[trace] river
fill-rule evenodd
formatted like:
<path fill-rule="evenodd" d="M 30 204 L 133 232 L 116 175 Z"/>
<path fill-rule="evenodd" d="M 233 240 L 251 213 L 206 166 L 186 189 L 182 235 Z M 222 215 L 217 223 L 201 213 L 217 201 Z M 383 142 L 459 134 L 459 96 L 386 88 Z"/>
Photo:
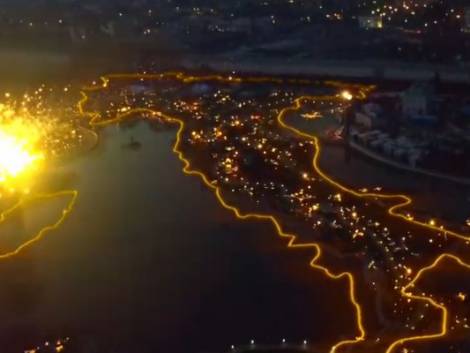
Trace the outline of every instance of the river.
<path fill-rule="evenodd" d="M 353 309 L 345 296 L 339 294 L 335 300 L 330 294 L 346 291 L 346 282 L 331 281 L 308 267 L 310 252 L 287 250 L 285 242 L 277 237 L 269 224 L 236 221 L 231 213 L 221 208 L 213 195 L 197 178 L 183 175 L 181 163 L 171 151 L 175 133 L 172 129 L 154 132 L 143 122 L 125 130 L 115 126 L 104 129 L 99 146 L 88 155 L 69 162 L 50 172 L 59 189 L 65 184 L 79 190 L 77 204 L 63 226 L 17 256 L 0 263 L 0 316 L 0 341 L 3 352 L 18 352 L 50 339 L 69 336 L 73 345 L 88 352 L 225 352 L 231 345 L 247 344 L 252 338 L 261 343 L 279 343 L 283 337 L 290 341 L 318 341 L 327 346 L 334 343 L 342 336 L 350 337 L 355 334 Z M 44 212 L 27 212 L 23 214 L 24 232 L 30 232 L 38 217 L 44 217 Z M 122 149 L 132 136 L 143 144 L 139 150 Z M 337 321 L 329 319 L 334 314 Z"/>

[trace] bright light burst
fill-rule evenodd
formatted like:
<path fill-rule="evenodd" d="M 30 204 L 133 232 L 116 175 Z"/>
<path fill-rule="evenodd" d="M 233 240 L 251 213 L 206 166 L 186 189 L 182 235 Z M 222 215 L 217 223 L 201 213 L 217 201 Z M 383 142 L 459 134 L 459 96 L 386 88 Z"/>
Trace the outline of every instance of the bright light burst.
<path fill-rule="evenodd" d="M 21 173 L 38 159 L 38 155 L 30 153 L 26 147 L 29 141 L 19 139 L 14 136 L 11 136 L 0 129 L 0 181 L 4 181 L 9 177 L 15 177 Z"/>
<path fill-rule="evenodd" d="M 37 146 L 40 136 L 40 130 L 38 126 L 23 119 L 12 117 L 8 119 L 0 119 L 0 186 L 3 186 L 19 178 L 23 178 L 29 172 L 37 168 L 44 158 L 43 153 L 38 150 Z"/>

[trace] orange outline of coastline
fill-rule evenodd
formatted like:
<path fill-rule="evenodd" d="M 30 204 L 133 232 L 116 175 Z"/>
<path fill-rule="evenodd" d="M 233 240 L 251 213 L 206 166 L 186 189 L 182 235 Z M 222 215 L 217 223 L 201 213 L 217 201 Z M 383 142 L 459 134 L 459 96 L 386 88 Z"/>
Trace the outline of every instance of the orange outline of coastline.
<path fill-rule="evenodd" d="M 63 223 L 74 208 L 78 195 L 78 191 L 74 190 L 65 190 L 47 194 L 39 194 L 29 197 L 20 199 L 16 204 L 0 213 L 0 225 L 6 221 L 9 215 L 10 215 L 17 210 L 22 207 L 28 202 L 67 196 L 71 198 L 67 205 L 62 211 L 61 217 L 53 224 L 44 227 L 40 230 L 32 237 L 27 241 L 18 246 L 15 250 L 4 253 L 0 253 L 0 261 L 16 255 L 23 250 L 28 247 L 41 240 L 46 234 L 59 228 Z"/>
<path fill-rule="evenodd" d="M 142 108 L 132 109 L 111 119 L 99 121 L 102 117 L 99 112 L 87 112 L 84 107 L 89 98 L 86 92 L 105 90 L 112 79 L 153 80 L 159 80 L 170 77 L 185 83 L 189 83 L 205 81 L 214 81 L 228 83 L 293 83 L 306 84 L 319 81 L 301 80 L 284 80 L 279 78 L 261 77 L 252 77 L 246 78 L 216 75 L 202 76 L 189 76 L 182 72 L 169 72 L 160 74 L 112 74 L 101 77 L 102 85 L 88 87 L 84 87 L 81 93 L 83 98 L 77 103 L 78 112 L 83 116 L 90 118 L 89 125 L 94 126 L 103 126 L 119 122 L 135 114 L 144 113 L 150 114 L 179 125 L 173 151 L 184 164 L 183 172 L 188 175 L 198 175 L 209 189 L 213 190 L 219 202 L 224 208 L 233 212 L 238 219 L 254 219 L 271 221 L 280 237 L 289 239 L 288 248 L 313 248 L 316 252 L 310 263 L 311 267 L 322 272 L 332 279 L 337 280 L 347 277 L 349 284 L 349 298 L 356 311 L 356 318 L 359 335 L 352 339 L 340 341 L 330 348 L 330 353 L 335 353 L 341 346 L 358 343 L 366 339 L 366 331 L 362 322 L 362 309 L 355 296 L 355 284 L 354 277 L 349 271 L 334 275 L 326 268 L 316 263 L 321 256 L 321 247 L 316 243 L 309 243 L 295 244 L 297 235 L 285 233 L 277 219 L 273 216 L 253 213 L 243 214 L 237 208 L 226 203 L 222 197 L 220 189 L 211 183 L 205 174 L 200 171 L 191 169 L 190 161 L 185 158 L 182 151 L 178 149 L 185 124 L 182 120 L 151 109 Z M 287 111 L 296 111 L 300 109 L 304 100 L 325 100 L 338 99 L 334 96 L 308 96 L 295 99 L 294 104 L 281 110 L 277 117 L 278 123 L 284 128 L 300 136 L 313 141 L 316 148 L 312 163 L 314 170 L 329 183 L 342 191 L 359 198 L 401 199 L 402 202 L 390 207 L 387 211 L 390 216 L 399 218 L 412 224 L 468 241 L 470 237 L 433 225 L 417 221 L 410 217 L 396 212 L 399 209 L 411 204 L 413 199 L 405 195 L 394 195 L 374 193 L 360 193 L 341 184 L 326 175 L 320 168 L 318 164 L 321 149 L 317 137 L 303 132 L 285 123 L 283 119 Z M 470 265 L 466 264 L 459 258 L 451 254 L 443 253 L 430 265 L 419 270 L 413 280 L 401 289 L 401 294 L 405 297 L 426 302 L 443 312 L 441 332 L 431 334 L 406 337 L 394 341 L 387 349 L 385 353 L 392 353 L 395 348 L 411 341 L 426 340 L 445 336 L 447 332 L 448 311 L 445 306 L 436 302 L 432 298 L 410 294 L 407 290 L 414 285 L 423 273 L 436 268 L 442 259 L 446 257 L 454 259 L 461 265 L 470 269 Z M 324 83 L 337 87 L 359 88 L 357 99 L 364 99 L 375 86 L 347 85 L 333 81 L 327 81 Z"/>

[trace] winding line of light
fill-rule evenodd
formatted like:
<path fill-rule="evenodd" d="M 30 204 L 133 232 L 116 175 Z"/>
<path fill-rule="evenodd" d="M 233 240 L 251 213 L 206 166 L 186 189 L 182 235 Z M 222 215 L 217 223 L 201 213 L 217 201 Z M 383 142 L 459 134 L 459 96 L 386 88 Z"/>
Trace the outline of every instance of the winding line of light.
<path fill-rule="evenodd" d="M 87 92 L 98 91 L 108 88 L 111 79 L 159 80 L 167 78 L 172 78 L 185 83 L 190 83 L 204 81 L 214 81 L 228 83 L 305 83 L 314 82 L 309 80 L 285 80 L 277 78 L 261 77 L 254 77 L 246 78 L 216 75 L 202 76 L 189 76 L 182 72 L 173 72 L 160 74 L 114 74 L 101 77 L 102 85 L 87 87 L 81 92 L 82 98 L 77 105 L 80 114 L 89 118 L 90 126 L 104 126 L 119 122 L 135 114 L 148 113 L 175 124 L 179 126 L 173 151 L 182 162 L 184 166 L 183 170 L 185 174 L 198 176 L 208 188 L 214 192 L 221 206 L 235 214 L 238 219 L 245 220 L 252 219 L 270 221 L 280 237 L 288 239 L 288 248 L 312 248 L 316 251 L 310 263 L 311 267 L 320 271 L 331 279 L 338 280 L 346 278 L 349 284 L 349 298 L 356 311 L 356 321 L 359 334 L 352 339 L 344 340 L 337 343 L 331 348 L 330 353 L 335 353 L 341 346 L 358 343 L 366 339 L 366 331 L 363 324 L 362 309 L 356 298 L 354 276 L 349 272 L 334 274 L 327 268 L 317 263 L 322 253 L 321 247 L 316 243 L 296 243 L 297 235 L 284 232 L 280 223 L 274 216 L 265 214 L 251 213 L 244 214 L 237 208 L 227 203 L 222 196 L 221 189 L 212 183 L 204 173 L 198 170 L 192 169 L 190 162 L 179 148 L 185 125 L 183 120 L 167 115 L 152 109 L 142 108 L 132 109 L 111 119 L 103 120 L 100 112 L 89 112 L 84 108 L 89 99 Z M 305 96 L 294 99 L 294 105 L 282 109 L 278 115 L 277 120 L 280 126 L 300 136 L 313 141 L 315 148 L 312 164 L 313 168 L 323 179 L 336 188 L 357 198 L 367 198 L 391 200 L 401 200 L 397 204 L 390 207 L 387 211 L 390 216 L 398 218 L 411 224 L 468 241 L 470 237 L 441 227 L 418 221 L 397 211 L 411 204 L 412 200 L 409 196 L 401 194 L 360 193 L 339 183 L 327 175 L 319 166 L 319 158 L 321 151 L 319 141 L 316 136 L 303 132 L 285 123 L 284 118 L 287 112 L 300 110 L 302 106 L 302 102 L 318 100 L 333 100 L 338 98 L 331 96 Z M 437 267 L 441 260 L 447 257 L 456 261 L 461 265 L 470 269 L 470 266 L 454 255 L 445 253 L 439 256 L 432 264 L 419 270 L 413 280 L 401 289 L 401 293 L 404 297 L 416 300 L 424 301 L 442 311 L 442 317 L 441 330 L 437 333 L 407 337 L 396 340 L 387 348 L 386 353 L 391 353 L 396 348 L 408 342 L 444 337 L 447 333 L 448 309 L 442 304 L 438 303 L 431 298 L 424 296 L 413 295 L 408 291 L 424 273 Z M 374 86 L 355 86 L 361 88 L 356 98 L 363 99 Z M 329 81 L 328 84 L 338 87 L 345 87 L 340 83 Z"/>
<path fill-rule="evenodd" d="M 42 239 L 47 233 L 57 229 L 61 226 L 67 217 L 72 211 L 78 196 L 78 191 L 74 190 L 66 190 L 47 194 L 38 194 L 27 198 L 23 198 L 10 208 L 0 213 L 0 225 L 6 221 L 10 215 L 22 207 L 27 203 L 33 201 L 50 199 L 68 196 L 70 199 L 67 205 L 62 211 L 60 218 L 54 223 L 44 227 L 31 238 L 17 247 L 17 248 L 10 252 L 0 253 L 0 260 L 2 260 L 17 255 L 18 253 Z"/>

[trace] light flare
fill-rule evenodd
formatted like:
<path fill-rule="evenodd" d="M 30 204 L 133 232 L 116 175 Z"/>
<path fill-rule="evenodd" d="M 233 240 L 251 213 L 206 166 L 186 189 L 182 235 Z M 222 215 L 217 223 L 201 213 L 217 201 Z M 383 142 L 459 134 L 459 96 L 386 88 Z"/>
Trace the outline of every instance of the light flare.
<path fill-rule="evenodd" d="M 40 127 L 23 119 L 7 119 L 0 119 L 0 186 L 5 186 L 22 178 L 29 174 L 33 170 L 37 169 L 44 159 L 44 155 L 37 147 L 41 134 Z"/>

